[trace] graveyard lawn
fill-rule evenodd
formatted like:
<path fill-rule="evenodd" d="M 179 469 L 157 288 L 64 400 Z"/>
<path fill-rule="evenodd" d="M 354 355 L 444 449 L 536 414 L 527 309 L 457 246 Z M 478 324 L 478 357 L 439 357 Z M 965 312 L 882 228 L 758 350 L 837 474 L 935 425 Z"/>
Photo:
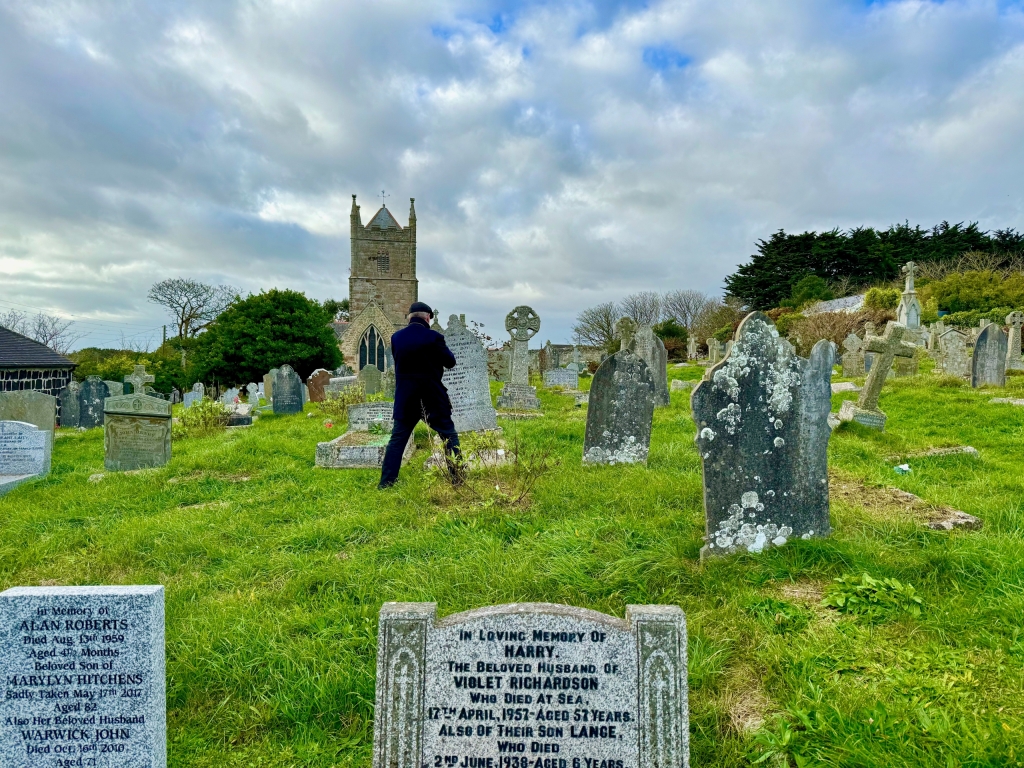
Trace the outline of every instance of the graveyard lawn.
<path fill-rule="evenodd" d="M 528 444 L 549 444 L 562 463 L 539 480 L 525 509 L 459 502 L 442 506 L 420 449 L 393 490 L 378 494 L 372 470 L 318 470 L 312 465 L 316 443 L 342 435 L 344 423 L 325 428 L 322 417 L 265 415 L 249 428 L 175 441 L 169 466 L 130 474 L 103 472 L 103 430 L 58 430 L 51 475 L 0 497 L 0 585 L 163 584 L 166 588 L 169 765 L 181 768 L 370 766 L 377 622 L 383 601 L 437 601 L 439 616 L 505 601 L 544 601 L 586 607 L 622 617 L 626 604 L 678 604 L 688 620 L 692 763 L 695 767 L 751 765 L 910 766 L 1003 766 L 1024 764 L 1024 474 L 1021 467 L 1024 408 L 988 402 L 994 396 L 1024 398 L 1024 377 L 1008 376 L 1006 389 L 976 390 L 930 375 L 886 382 L 879 405 L 890 417 L 884 434 L 847 423 L 831 436 L 832 538 L 794 542 L 762 554 L 698 561 L 704 527 L 701 478 L 687 391 L 673 392 L 670 408 L 657 409 L 648 466 L 581 466 L 585 414 L 569 396 L 539 389 L 544 416 L 502 426 Z M 923 524 L 928 506 L 960 509 L 984 520 L 981 531 L 934 532 Z M 971 445 L 981 454 L 913 457 L 928 448 Z M 670 368 L 671 378 L 700 379 L 703 368 Z M 908 505 L 888 488 L 910 491 L 923 501 Z M 851 597 L 847 613 L 821 603 L 830 593 L 834 604 Z M 833 411 L 856 392 L 833 396 Z M 832 594 L 836 577 L 850 577 Z M 906 460 L 910 474 L 893 470 Z"/>

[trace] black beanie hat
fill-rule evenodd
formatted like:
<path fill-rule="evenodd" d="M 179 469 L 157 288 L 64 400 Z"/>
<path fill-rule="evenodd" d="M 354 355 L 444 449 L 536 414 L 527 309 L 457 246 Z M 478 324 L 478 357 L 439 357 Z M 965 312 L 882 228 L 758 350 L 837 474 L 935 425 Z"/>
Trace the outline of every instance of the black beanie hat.
<path fill-rule="evenodd" d="M 417 301 L 412 304 L 409 309 L 409 314 L 424 312 L 433 315 L 433 311 L 426 303 Z"/>

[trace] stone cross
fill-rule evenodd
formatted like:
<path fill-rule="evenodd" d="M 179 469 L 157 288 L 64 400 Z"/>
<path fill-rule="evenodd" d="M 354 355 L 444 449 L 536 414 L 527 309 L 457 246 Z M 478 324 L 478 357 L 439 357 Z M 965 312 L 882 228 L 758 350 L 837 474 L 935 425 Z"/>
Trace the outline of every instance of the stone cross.
<path fill-rule="evenodd" d="M 1021 328 L 1024 323 L 1024 313 L 1016 311 L 1006 316 L 1005 320 L 1009 328 L 1009 332 L 1008 347 L 1006 365 L 1006 369 L 1020 369 L 1024 368 L 1024 361 L 1021 356 Z"/>
<path fill-rule="evenodd" d="M 908 329 L 894 322 L 889 322 L 883 337 L 866 335 L 864 349 L 868 352 L 876 353 L 876 357 L 857 403 L 859 408 L 873 411 L 877 410 L 881 389 L 896 357 L 906 358 L 914 356 L 917 346 L 903 341 Z"/>
<path fill-rule="evenodd" d="M 540 318 L 533 309 L 525 305 L 521 305 L 512 310 L 506 317 L 505 327 L 512 337 L 512 361 L 509 379 L 513 385 L 529 386 L 529 359 L 528 344 L 530 339 L 540 331 Z"/>
<path fill-rule="evenodd" d="M 133 394 L 144 394 L 146 384 L 155 382 L 155 376 L 147 374 L 144 365 L 135 365 L 133 374 L 124 377 L 124 381 L 132 384 L 133 390 Z"/>
<path fill-rule="evenodd" d="M 631 318 L 623 317 L 615 323 L 615 336 L 621 340 L 620 349 L 628 349 L 632 346 L 633 338 L 637 329 L 637 325 Z"/>
<path fill-rule="evenodd" d="M 914 284 L 914 279 L 917 265 L 912 261 L 906 263 L 904 267 L 900 270 L 906 275 L 905 292 L 907 293 L 914 292 L 915 289 Z"/>

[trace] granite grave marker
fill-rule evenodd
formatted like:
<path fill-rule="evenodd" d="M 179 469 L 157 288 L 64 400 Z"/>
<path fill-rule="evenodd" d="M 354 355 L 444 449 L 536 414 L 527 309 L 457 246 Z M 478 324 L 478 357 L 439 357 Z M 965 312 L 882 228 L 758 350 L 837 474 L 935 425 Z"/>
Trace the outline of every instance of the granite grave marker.
<path fill-rule="evenodd" d="M 19 391 L 0 392 L 0 420 L 24 422 L 32 424 L 42 430 L 53 432 L 56 423 L 57 401 L 56 397 L 36 390 L 17 390 Z"/>
<path fill-rule="evenodd" d="M 988 324 L 981 330 L 974 347 L 971 371 L 971 386 L 975 388 L 983 386 L 1005 386 L 1005 376 L 1007 353 L 1007 336 L 1000 326 L 993 324 Z"/>
<path fill-rule="evenodd" d="M 171 405 L 168 401 L 145 395 L 129 394 L 106 399 L 104 409 L 104 467 L 110 471 L 123 471 L 164 466 L 171 460 Z"/>
<path fill-rule="evenodd" d="M 278 369 L 273 382 L 272 396 L 273 414 L 293 414 L 302 412 L 303 408 L 302 381 L 290 365 L 283 365 Z"/>
<path fill-rule="evenodd" d="M 434 603 L 385 603 L 381 608 L 378 638 L 373 768 L 689 768 L 689 734 L 685 615 L 676 605 L 627 606 L 625 620 L 585 609 L 549 604 L 515 604 L 492 606 L 437 619 Z"/>
<path fill-rule="evenodd" d="M 132 394 L 145 394 L 145 385 L 155 382 L 155 376 L 146 373 L 145 365 L 135 365 L 132 374 L 124 377 L 124 382 L 132 386 Z"/>
<path fill-rule="evenodd" d="M 1006 365 L 1006 370 L 1020 370 L 1024 369 L 1024 358 L 1022 358 L 1021 339 L 1021 328 L 1024 323 L 1024 313 L 1015 310 L 1006 316 L 1005 321 L 1009 328 L 1008 347 Z"/>
<path fill-rule="evenodd" d="M 0 420 L 0 496 L 27 480 L 47 475 L 50 471 L 53 440 L 53 431 L 40 429 L 36 425 L 18 421 Z"/>
<path fill-rule="evenodd" d="M 166 714 L 163 586 L 79 586 L 75 587 L 16 587 L 0 593 L 0 666 L 4 691 L 0 704 L 0 765 L 12 768 L 58 768 L 65 766 L 97 768 L 166 768 Z"/>
<path fill-rule="evenodd" d="M 81 383 L 72 379 L 60 392 L 58 397 L 60 408 L 59 422 L 61 427 L 70 428 L 78 428 L 80 424 L 81 403 L 80 398 Z"/>
<path fill-rule="evenodd" d="M 515 410 L 538 410 L 541 404 L 536 396 L 536 388 L 529 385 L 529 341 L 540 329 L 540 318 L 532 308 L 520 304 L 506 316 L 505 327 L 511 336 L 511 359 L 508 379 L 497 399 L 497 407 Z"/>
<path fill-rule="evenodd" d="M 487 354 L 480 339 L 468 329 L 458 316 L 453 314 L 449 316 L 447 328 L 443 331 L 446 344 L 456 360 L 456 367 L 444 371 L 442 381 L 448 392 L 452 405 L 452 417 L 457 432 L 497 430 L 496 412 L 491 399 L 487 368 Z"/>
<path fill-rule="evenodd" d="M 97 376 L 89 376 L 82 384 L 79 394 L 80 406 L 80 415 L 79 426 L 87 429 L 102 426 L 104 422 L 105 399 L 110 396 L 109 386 Z"/>
<path fill-rule="evenodd" d="M 913 357 L 917 350 L 917 345 L 904 341 L 909 329 L 890 320 L 882 337 L 866 335 L 864 350 L 877 356 L 872 363 L 863 388 L 856 402 L 848 399 L 842 403 L 838 416 L 839 421 L 854 421 L 870 428 L 884 430 L 887 416 L 877 407 L 883 385 L 892 367 L 893 361 L 896 357 Z"/>
<path fill-rule="evenodd" d="M 323 402 L 325 397 L 325 387 L 329 384 L 332 377 L 332 372 L 321 368 L 316 370 L 308 377 L 307 382 L 310 402 Z"/>
<path fill-rule="evenodd" d="M 357 376 L 358 380 L 362 384 L 364 393 L 368 396 L 377 394 L 381 391 L 382 381 L 382 373 L 376 365 L 368 365 L 363 367 Z"/>
<path fill-rule="evenodd" d="M 655 389 L 655 407 L 669 406 L 671 402 L 668 388 L 667 367 L 667 351 L 662 340 L 655 335 L 651 327 L 646 325 L 638 328 L 634 334 L 629 349 L 646 363 L 650 372 Z"/>

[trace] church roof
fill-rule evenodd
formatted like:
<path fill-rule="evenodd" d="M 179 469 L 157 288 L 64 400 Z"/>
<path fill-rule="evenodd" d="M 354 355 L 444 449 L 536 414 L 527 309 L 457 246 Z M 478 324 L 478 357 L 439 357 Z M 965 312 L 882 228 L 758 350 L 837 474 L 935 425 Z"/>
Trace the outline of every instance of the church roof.
<path fill-rule="evenodd" d="M 8 369 L 15 368 L 74 368 L 77 364 L 65 357 L 55 352 L 45 345 L 4 327 L 0 327 L 0 368 Z"/>
<path fill-rule="evenodd" d="M 386 207 L 382 207 L 373 217 L 367 226 L 370 227 L 377 227 L 383 229 L 395 228 L 401 230 L 402 228 L 395 219 Z"/>

